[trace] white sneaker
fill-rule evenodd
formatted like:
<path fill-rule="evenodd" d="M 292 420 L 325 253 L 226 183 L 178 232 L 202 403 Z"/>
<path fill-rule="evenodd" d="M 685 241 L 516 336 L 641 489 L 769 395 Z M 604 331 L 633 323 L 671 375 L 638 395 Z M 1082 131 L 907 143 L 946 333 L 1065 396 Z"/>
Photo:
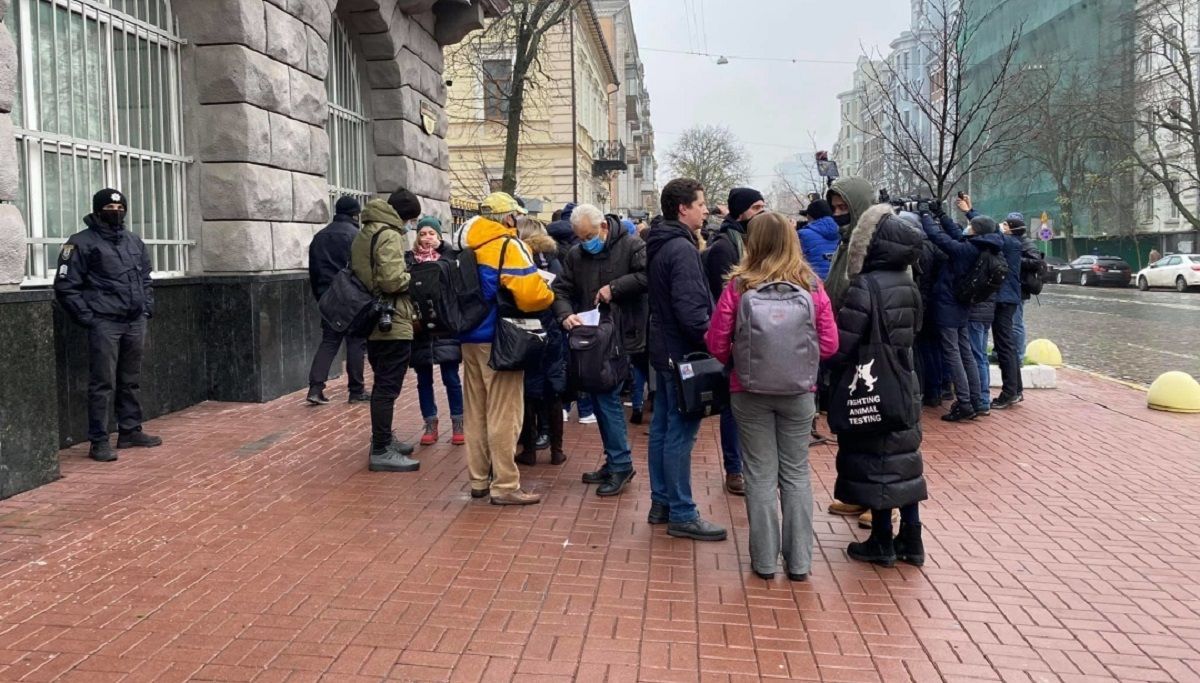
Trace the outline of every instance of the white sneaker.
<path fill-rule="evenodd" d="M 563 410 L 563 422 L 569 422 L 570 416 L 570 412 L 567 410 Z"/>
<path fill-rule="evenodd" d="M 593 414 L 588 416 L 579 418 L 579 424 L 597 424 L 597 417 Z"/>

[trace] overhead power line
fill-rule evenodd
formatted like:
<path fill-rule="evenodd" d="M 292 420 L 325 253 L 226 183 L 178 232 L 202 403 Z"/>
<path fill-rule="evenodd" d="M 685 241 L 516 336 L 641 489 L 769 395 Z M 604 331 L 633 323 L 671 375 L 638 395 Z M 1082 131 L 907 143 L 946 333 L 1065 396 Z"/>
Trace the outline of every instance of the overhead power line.
<path fill-rule="evenodd" d="M 729 60 L 758 61 L 790 63 L 821 64 L 856 65 L 857 61 L 815 59 L 809 58 L 793 58 L 771 57 L 751 56 L 727 54 L 718 54 L 701 51 L 689 50 L 675 50 L 656 48 L 641 47 L 639 51 L 686 55 L 710 58 L 725 58 Z"/>

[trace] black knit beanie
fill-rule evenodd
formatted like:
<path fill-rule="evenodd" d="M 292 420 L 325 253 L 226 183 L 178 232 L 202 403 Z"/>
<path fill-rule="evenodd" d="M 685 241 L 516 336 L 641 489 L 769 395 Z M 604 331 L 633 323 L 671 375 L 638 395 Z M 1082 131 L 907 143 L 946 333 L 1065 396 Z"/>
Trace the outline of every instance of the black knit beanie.
<path fill-rule="evenodd" d="M 362 209 L 360 201 L 354 196 L 346 195 L 339 198 L 335 205 L 335 213 L 343 215 L 352 216 L 361 213 Z"/>
<path fill-rule="evenodd" d="M 391 194 L 388 199 L 388 203 L 394 208 L 401 219 L 406 221 L 418 219 L 421 214 L 421 205 L 419 199 L 410 191 L 404 188 L 400 188 Z"/>
<path fill-rule="evenodd" d="M 829 204 L 824 200 L 819 199 L 811 202 L 806 209 L 806 215 L 813 221 L 826 217 L 832 216 L 832 210 Z"/>
<path fill-rule="evenodd" d="M 763 195 L 757 190 L 750 188 L 733 188 L 730 192 L 728 198 L 729 215 L 732 219 L 736 220 L 756 202 L 764 199 Z"/>

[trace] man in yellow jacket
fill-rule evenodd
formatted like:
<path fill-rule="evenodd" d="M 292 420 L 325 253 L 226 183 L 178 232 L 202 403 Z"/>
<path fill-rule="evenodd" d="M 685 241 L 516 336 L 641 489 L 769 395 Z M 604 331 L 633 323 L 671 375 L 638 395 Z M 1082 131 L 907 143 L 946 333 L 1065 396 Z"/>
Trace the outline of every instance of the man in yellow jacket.
<path fill-rule="evenodd" d="M 410 457 L 414 446 L 399 441 L 392 433 L 394 404 L 400 393 L 410 359 L 413 336 L 413 307 L 407 293 L 411 279 L 406 267 L 405 223 L 418 216 L 401 217 L 389 202 L 382 199 L 372 199 L 361 213 L 362 227 L 351 244 L 351 267 L 355 276 L 374 294 L 391 307 L 390 319 L 386 318 L 372 331 L 367 340 L 367 356 L 374 375 L 370 406 L 372 432 L 369 459 L 369 471 L 406 472 L 418 470 L 420 462 Z"/>
<path fill-rule="evenodd" d="M 481 289 L 490 306 L 488 317 L 475 329 L 460 336 L 462 347 L 468 467 L 472 497 L 482 498 L 490 495 L 492 505 L 526 505 L 540 502 L 540 495 L 521 490 L 519 471 L 514 460 L 516 446 L 523 420 L 524 377 L 522 371 L 495 371 L 490 368 L 489 361 L 497 319 L 497 294 L 501 286 L 511 292 L 517 308 L 526 314 L 547 310 L 554 301 L 554 293 L 538 272 L 526 247 L 516 236 L 516 218 L 526 212 L 512 196 L 505 193 L 492 193 L 481 203 L 481 215 L 464 225 L 453 241 L 455 249 L 472 248 L 477 261 Z"/>

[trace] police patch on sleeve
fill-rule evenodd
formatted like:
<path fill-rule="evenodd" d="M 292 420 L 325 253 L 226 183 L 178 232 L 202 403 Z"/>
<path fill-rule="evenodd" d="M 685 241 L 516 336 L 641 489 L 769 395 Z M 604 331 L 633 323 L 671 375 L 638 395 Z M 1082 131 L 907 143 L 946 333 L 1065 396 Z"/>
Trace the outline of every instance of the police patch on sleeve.
<path fill-rule="evenodd" d="M 63 245 L 60 254 L 60 259 L 65 261 L 70 258 L 76 246 L 68 243 Z"/>

